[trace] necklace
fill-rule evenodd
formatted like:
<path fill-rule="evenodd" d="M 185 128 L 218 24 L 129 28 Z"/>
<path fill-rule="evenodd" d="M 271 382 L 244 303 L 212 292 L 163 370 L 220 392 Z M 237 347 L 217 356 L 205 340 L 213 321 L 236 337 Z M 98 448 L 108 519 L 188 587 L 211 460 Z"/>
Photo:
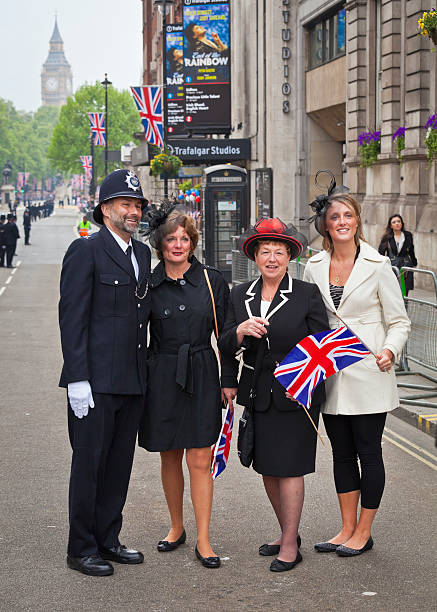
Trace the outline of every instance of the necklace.
<path fill-rule="evenodd" d="M 274 296 L 275 295 L 271 296 L 266 296 L 263 294 L 262 293 L 261 297 L 263 301 L 266 301 L 271 302 L 273 300 Z"/>

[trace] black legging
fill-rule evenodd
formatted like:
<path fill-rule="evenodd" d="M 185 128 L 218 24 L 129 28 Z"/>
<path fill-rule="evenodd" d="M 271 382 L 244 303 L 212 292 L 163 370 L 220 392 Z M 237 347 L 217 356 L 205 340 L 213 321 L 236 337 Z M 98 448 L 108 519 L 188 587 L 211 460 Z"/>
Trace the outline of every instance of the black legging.
<path fill-rule="evenodd" d="M 333 453 L 335 486 L 338 494 L 361 490 L 361 506 L 368 509 L 378 509 L 381 500 L 385 483 L 385 472 L 382 454 L 381 441 L 386 419 L 386 412 L 361 415 L 334 415 L 324 414 L 323 417 L 326 430 L 331 443 Z M 360 461 L 361 475 L 358 467 L 357 456 Z"/>

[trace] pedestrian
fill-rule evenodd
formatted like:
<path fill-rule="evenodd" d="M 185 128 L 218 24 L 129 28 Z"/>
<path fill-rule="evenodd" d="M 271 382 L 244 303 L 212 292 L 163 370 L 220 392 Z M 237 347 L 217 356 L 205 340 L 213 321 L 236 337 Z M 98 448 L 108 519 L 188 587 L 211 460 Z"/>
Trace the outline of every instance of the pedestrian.
<path fill-rule="evenodd" d="M 139 432 L 139 444 L 151 452 L 160 452 L 162 483 L 171 520 L 171 527 L 166 537 L 158 543 L 157 549 L 161 552 L 173 551 L 186 540 L 183 518 L 183 501 L 184 483 L 182 461 L 185 454 L 190 477 L 191 493 L 197 528 L 196 556 L 206 568 L 218 568 L 221 560 L 212 550 L 209 533 L 213 493 L 213 483 L 210 470 L 212 445 L 218 440 L 222 422 L 222 397 L 232 403 L 236 393 L 236 363 L 233 358 L 223 358 L 220 382 L 217 360 L 211 342 L 216 316 L 218 333 L 222 330 L 228 304 L 229 288 L 221 273 L 216 269 L 203 266 L 194 255 L 199 235 L 191 218 L 180 211 L 164 205 L 164 209 L 149 213 L 149 238 L 160 260 L 152 275 L 152 300 L 148 365 L 148 385 L 145 409 Z M 212 297 L 207 283 L 211 285 Z"/>
<path fill-rule="evenodd" d="M 238 386 L 237 402 L 248 408 L 253 402 L 254 436 L 253 469 L 262 476 L 265 489 L 281 528 L 280 538 L 258 548 L 261 556 L 279 555 L 271 562 L 270 571 L 281 572 L 292 570 L 302 560 L 298 530 L 304 499 L 304 475 L 315 471 L 316 431 L 304 410 L 298 403 L 287 398 L 285 391 L 273 374 L 276 366 L 298 342 L 308 335 L 329 328 L 326 313 L 318 288 L 300 280 L 292 279 L 288 273 L 289 262 L 299 256 L 307 246 L 306 238 L 291 225 L 286 225 L 278 219 L 262 219 L 242 235 L 239 242 L 241 251 L 258 266 L 260 276 L 255 280 L 232 287 L 228 314 L 224 329 L 218 340 L 218 346 L 222 353 L 233 357 L 243 352 L 243 365 Z M 321 403 L 325 400 L 324 384 L 315 388 L 310 412 L 313 422 L 317 425 Z"/>
<path fill-rule="evenodd" d="M 371 532 L 372 524 L 380 504 L 385 484 L 385 471 L 382 454 L 381 441 L 387 414 L 399 405 L 394 368 L 394 362 L 399 356 L 406 341 L 410 327 L 399 286 L 391 270 L 390 262 L 364 241 L 359 203 L 347 193 L 334 193 L 335 181 L 332 176 L 330 189 L 325 197 L 319 196 L 312 206 L 316 212 L 316 228 L 323 237 L 323 251 L 310 258 L 305 268 L 304 279 L 319 286 L 328 314 L 330 328 L 339 328 L 346 323 L 377 357 L 370 355 L 326 380 L 326 401 L 322 409 L 325 427 L 332 447 L 335 484 L 341 513 L 342 525 L 340 532 L 329 540 L 317 543 L 314 548 L 320 552 L 335 552 L 340 556 L 356 556 L 374 547 Z M 357 513 L 361 496 L 361 508 L 358 520 Z"/>
<path fill-rule="evenodd" d="M 77 230 L 80 236 L 83 237 L 88 237 L 90 233 L 91 228 L 91 224 L 89 220 L 88 219 L 87 215 L 83 215 L 82 220 L 78 225 Z"/>
<path fill-rule="evenodd" d="M 395 214 L 389 217 L 387 225 L 378 248 L 379 253 L 388 256 L 392 265 L 399 271 L 403 266 L 410 267 L 417 267 L 417 261 L 414 250 L 413 236 L 410 231 L 405 230 L 404 222 L 400 214 Z M 414 289 L 414 276 L 413 272 L 405 272 L 405 287 L 406 295 L 408 295 L 409 291 Z"/>
<path fill-rule="evenodd" d="M 4 267 L 5 258 L 6 252 L 6 217 L 3 213 L 0 217 L 0 267 Z"/>
<path fill-rule="evenodd" d="M 31 219 L 30 210 L 26 209 L 23 214 L 23 223 L 25 238 L 25 245 L 29 245 L 30 244 L 29 240 L 31 228 Z"/>
<path fill-rule="evenodd" d="M 69 436 L 72 449 L 72 459 L 69 498 L 69 532 L 67 562 L 68 567 L 93 576 L 111 575 L 114 571 L 110 561 L 127 564 L 143 563 L 143 554 L 120 544 L 119 535 L 130 476 L 139 421 L 143 409 L 146 384 L 146 330 L 150 307 L 149 283 L 150 279 L 150 249 L 132 237 L 138 227 L 146 202 L 138 178 L 132 171 L 116 170 L 104 179 L 101 186 L 99 202 L 94 211 L 94 220 L 103 226 L 87 240 L 77 239 L 69 247 L 63 261 L 60 288 L 59 317 L 64 362 L 60 382 L 60 387 L 67 387 Z"/>
<path fill-rule="evenodd" d="M 20 237 L 17 225 L 16 224 L 16 217 L 12 214 L 10 212 L 7 216 L 7 222 L 5 226 L 5 234 L 6 256 L 7 267 L 10 268 L 14 267 L 12 263 L 16 250 L 17 241 Z"/>

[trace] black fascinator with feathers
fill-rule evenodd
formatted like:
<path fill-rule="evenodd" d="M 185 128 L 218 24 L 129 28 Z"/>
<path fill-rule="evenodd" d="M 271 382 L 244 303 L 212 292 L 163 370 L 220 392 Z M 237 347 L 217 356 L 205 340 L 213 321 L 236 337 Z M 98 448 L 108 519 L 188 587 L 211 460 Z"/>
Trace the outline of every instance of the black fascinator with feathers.
<path fill-rule="evenodd" d="M 317 196 L 314 201 L 309 204 L 315 214 L 307 219 L 309 223 L 314 222 L 315 227 L 319 234 L 324 235 L 320 228 L 320 221 L 327 209 L 327 208 L 334 198 L 333 196 L 340 194 L 348 193 L 349 189 L 343 185 L 337 186 L 334 175 L 330 170 L 320 170 L 316 173 L 315 180 L 316 187 L 322 188 L 317 179 L 320 174 L 325 173 L 330 176 L 330 183 L 326 194 L 322 194 Z"/>
<path fill-rule="evenodd" d="M 148 225 L 144 233 L 144 235 L 149 241 L 152 247 L 156 249 L 156 231 L 166 222 L 169 215 L 175 208 L 175 204 L 167 200 L 164 200 L 159 208 L 156 207 L 149 210 L 145 216 L 145 220 Z"/>

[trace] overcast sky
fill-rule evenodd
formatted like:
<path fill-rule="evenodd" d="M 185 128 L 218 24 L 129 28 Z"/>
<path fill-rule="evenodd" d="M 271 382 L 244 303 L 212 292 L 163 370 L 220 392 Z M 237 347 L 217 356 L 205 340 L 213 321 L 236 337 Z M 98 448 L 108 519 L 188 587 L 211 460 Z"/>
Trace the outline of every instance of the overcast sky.
<path fill-rule="evenodd" d="M 35 111 L 41 106 L 41 71 L 49 50 L 49 40 L 52 34 L 57 13 L 59 31 L 64 42 L 65 57 L 72 67 L 74 91 L 85 82 L 103 81 L 106 71 L 109 79 L 117 89 L 126 89 L 132 85 L 139 85 L 142 67 L 142 4 L 140 0 L 0 0 L 0 97 L 12 101 L 18 110 Z"/>

